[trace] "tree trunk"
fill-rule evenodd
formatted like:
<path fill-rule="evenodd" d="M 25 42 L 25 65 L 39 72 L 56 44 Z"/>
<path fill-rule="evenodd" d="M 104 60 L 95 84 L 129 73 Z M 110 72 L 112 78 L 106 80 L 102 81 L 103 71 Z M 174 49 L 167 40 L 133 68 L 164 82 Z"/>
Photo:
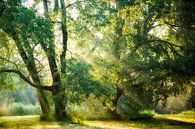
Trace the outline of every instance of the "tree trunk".
<path fill-rule="evenodd" d="M 26 67 L 32 78 L 33 82 L 38 83 L 40 83 L 40 81 L 38 73 L 36 67 L 34 58 L 33 54 L 32 49 L 28 43 L 27 41 L 25 44 L 26 46 L 24 47 L 28 47 L 28 51 L 26 52 L 23 47 L 21 43 L 16 34 L 14 36 L 13 34 L 13 39 L 15 40 L 18 51 L 23 60 L 25 65 L 26 65 Z M 37 95 L 40 105 L 41 105 L 42 115 L 41 119 L 44 120 L 49 120 L 52 119 L 48 116 L 50 116 L 50 107 L 46 96 L 43 90 L 37 89 L 36 90 Z"/>
<path fill-rule="evenodd" d="M 41 120 L 45 121 L 49 121 L 53 119 L 51 115 L 50 107 L 46 96 L 44 91 L 39 89 L 36 89 L 37 98 L 38 98 L 41 108 L 42 114 L 40 118 Z"/>
<path fill-rule="evenodd" d="M 109 111 L 113 117 L 115 117 L 117 120 L 119 117 L 119 115 L 118 115 L 116 110 L 117 108 L 118 101 L 121 96 L 121 94 L 122 96 L 124 92 L 119 86 L 115 87 L 117 88 L 116 91 L 117 89 L 116 94 L 116 96 L 112 102 L 113 106 L 115 107 L 114 110 L 110 111 Z"/>
<path fill-rule="evenodd" d="M 55 116 L 56 120 L 60 121 L 64 120 L 68 120 L 68 118 L 65 110 L 66 106 L 66 101 L 67 101 L 65 93 L 65 87 L 63 86 L 59 86 L 54 88 L 56 89 L 52 91 L 53 99 L 55 107 Z"/>
<path fill-rule="evenodd" d="M 195 87 L 194 84 L 191 90 L 190 104 L 191 108 L 190 106 L 191 109 L 195 109 Z"/>

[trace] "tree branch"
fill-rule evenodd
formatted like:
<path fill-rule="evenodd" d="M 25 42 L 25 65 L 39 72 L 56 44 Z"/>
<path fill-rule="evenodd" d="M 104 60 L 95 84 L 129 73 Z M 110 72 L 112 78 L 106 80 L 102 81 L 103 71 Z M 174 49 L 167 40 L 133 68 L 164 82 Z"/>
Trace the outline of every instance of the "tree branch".
<path fill-rule="evenodd" d="M 40 67 L 41 67 L 39 71 L 37 71 L 38 73 L 42 71 L 44 67 L 40 60 L 39 60 L 36 58 L 34 58 L 38 63 Z"/>
<path fill-rule="evenodd" d="M 67 8 L 70 7 L 78 3 L 85 2 L 85 0 L 80 0 L 82 1 L 77 1 L 69 4 L 65 7 Z"/>
<path fill-rule="evenodd" d="M 149 29 L 151 30 L 157 27 L 165 25 L 166 24 L 158 24 L 153 26 Z"/>
<path fill-rule="evenodd" d="M 148 42 L 156 42 L 165 43 L 171 46 L 177 47 L 181 49 L 182 49 L 182 46 L 181 46 L 174 44 L 171 43 L 167 41 L 159 39 L 151 39 L 153 40 L 148 40 Z"/>
<path fill-rule="evenodd" d="M 170 48 L 172 52 L 176 54 L 177 56 L 184 57 L 182 55 L 177 52 L 174 48 L 175 47 L 180 48 L 178 49 L 182 49 L 182 46 L 181 46 L 174 44 L 171 43 L 167 41 L 159 39 L 155 39 L 151 40 L 148 40 L 148 42 L 153 42 L 160 43 L 164 43 Z"/>
<path fill-rule="evenodd" d="M 40 84 L 36 84 L 31 81 L 22 73 L 18 70 L 12 69 L 0 69 L 0 73 L 14 73 L 20 76 L 20 78 L 21 78 L 30 85 L 35 88 L 42 89 L 40 90 L 45 90 L 52 91 L 54 87 L 52 86 L 44 86 Z"/>
<path fill-rule="evenodd" d="M 7 59 L 5 59 L 5 58 L 0 56 L 0 60 L 3 60 L 14 65 L 16 68 L 17 70 L 18 68 L 18 67 L 16 63 Z"/>

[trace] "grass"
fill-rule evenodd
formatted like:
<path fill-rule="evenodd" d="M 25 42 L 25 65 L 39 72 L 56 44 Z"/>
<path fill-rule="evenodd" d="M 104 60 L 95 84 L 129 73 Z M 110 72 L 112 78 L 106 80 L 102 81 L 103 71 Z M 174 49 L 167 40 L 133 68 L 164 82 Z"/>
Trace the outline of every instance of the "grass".
<path fill-rule="evenodd" d="M 157 119 L 162 119 L 173 120 L 181 122 L 190 123 L 191 123 L 195 124 L 195 110 L 193 111 L 186 111 L 179 114 L 169 115 L 158 115 L 154 117 Z"/>
<path fill-rule="evenodd" d="M 0 116 L 16 116 L 31 115 L 37 115 L 41 114 L 41 110 L 39 105 L 27 105 L 22 103 L 18 103 L 2 102 L 4 103 L 0 103 Z"/>
<path fill-rule="evenodd" d="M 32 129 L 82 129 L 195 129 L 195 122 L 194 111 L 188 111 L 190 112 L 186 112 L 176 115 L 156 115 L 153 117 L 155 118 L 130 121 L 125 121 L 107 120 L 105 121 L 101 120 L 81 121 L 79 122 L 81 123 L 75 124 L 68 122 L 41 122 L 39 121 L 39 117 L 38 115 L 28 116 L 14 116 L 0 117 L 0 129 L 27 129 L 25 128 Z"/>
<path fill-rule="evenodd" d="M 78 124 L 67 123 L 63 122 L 54 122 L 56 121 L 50 122 L 43 122 L 39 120 L 39 116 L 37 115 L 32 115 L 30 116 L 12 116 L 0 117 L 0 129 L 38 129 L 70 129 L 83 129 L 88 126 L 86 126 Z M 97 129 L 95 128 L 90 128 L 93 129 Z"/>
<path fill-rule="evenodd" d="M 13 103 L 12 106 L 11 104 L 10 115 L 14 115 L 12 116 L 17 115 L 21 116 L 24 115 L 36 115 L 41 114 L 41 110 L 39 105 L 27 105 L 20 103 Z"/>

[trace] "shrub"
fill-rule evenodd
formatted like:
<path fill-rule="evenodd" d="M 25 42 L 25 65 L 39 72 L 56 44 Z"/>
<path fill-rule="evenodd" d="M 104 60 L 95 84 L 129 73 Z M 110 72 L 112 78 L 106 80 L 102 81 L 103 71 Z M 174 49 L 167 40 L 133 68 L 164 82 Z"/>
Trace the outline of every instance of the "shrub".
<path fill-rule="evenodd" d="M 151 118 L 157 113 L 153 110 L 142 110 L 144 111 L 140 111 L 138 114 L 138 117 L 143 118 Z"/>
<path fill-rule="evenodd" d="M 41 111 L 39 105 L 34 106 L 36 105 L 25 105 L 21 103 L 15 103 L 11 105 L 10 114 L 11 115 L 36 115 L 41 114 Z"/>
<path fill-rule="evenodd" d="M 68 104 L 67 108 L 67 112 L 71 119 L 75 122 L 79 122 L 80 119 L 84 120 L 89 119 L 106 119 L 111 118 L 111 114 L 110 116 L 108 112 L 107 113 L 107 108 L 104 107 L 101 101 L 94 97 L 95 96 L 90 96 L 89 98 L 79 104 L 74 104 L 72 103 Z"/>

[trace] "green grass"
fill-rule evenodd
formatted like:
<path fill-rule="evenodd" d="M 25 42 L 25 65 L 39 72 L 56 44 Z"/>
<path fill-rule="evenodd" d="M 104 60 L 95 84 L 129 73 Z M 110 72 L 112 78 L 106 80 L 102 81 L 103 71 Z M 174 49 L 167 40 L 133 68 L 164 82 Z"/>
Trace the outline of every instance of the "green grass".
<path fill-rule="evenodd" d="M 106 120 L 107 121 L 99 120 L 93 121 L 95 120 L 88 121 L 90 120 L 84 121 L 79 121 L 79 123 L 78 124 L 74 124 L 69 122 L 43 122 L 39 121 L 39 117 L 38 115 L 28 116 L 14 116 L 0 117 L 0 129 L 37 129 L 35 128 L 44 129 L 195 129 L 195 122 L 194 111 L 190 111 L 175 115 L 155 115 L 154 118 L 149 119 L 135 120 L 126 121 Z"/>
<path fill-rule="evenodd" d="M 86 129 L 86 127 L 88 128 L 88 126 L 86 125 L 76 124 L 65 122 L 54 122 L 56 121 L 50 122 L 43 122 L 39 120 L 39 116 L 37 115 L 32 115 L 30 116 L 12 116 L 0 117 L 0 129 L 38 129 L 36 128 L 41 129 Z M 92 127 L 88 129 L 97 129 L 96 127 Z"/>
<path fill-rule="evenodd" d="M 186 111 L 179 114 L 169 115 L 156 115 L 155 118 L 158 119 L 162 119 L 173 120 L 181 122 L 190 123 L 191 123 L 195 124 L 195 110 L 191 110 L 193 111 Z"/>
<path fill-rule="evenodd" d="M 39 105 L 34 106 L 36 105 L 27 105 L 20 103 L 14 103 L 11 105 L 10 114 L 11 115 L 16 116 L 16 115 L 20 116 L 25 115 L 37 115 L 41 114 L 41 110 Z"/>

